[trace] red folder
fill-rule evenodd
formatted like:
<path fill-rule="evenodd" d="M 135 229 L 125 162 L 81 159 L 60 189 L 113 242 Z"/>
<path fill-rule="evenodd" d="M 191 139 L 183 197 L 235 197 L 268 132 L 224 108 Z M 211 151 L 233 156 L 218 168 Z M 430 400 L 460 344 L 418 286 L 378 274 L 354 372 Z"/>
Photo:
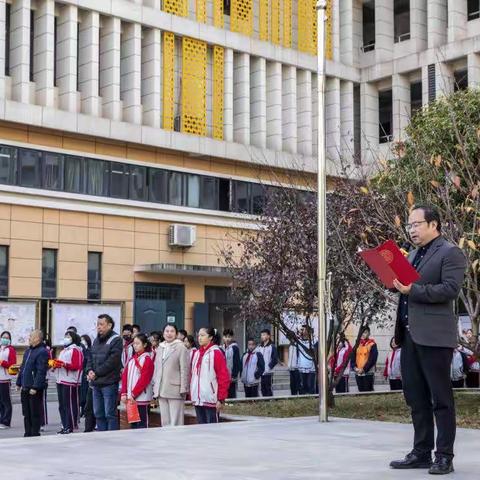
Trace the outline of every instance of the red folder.
<path fill-rule="evenodd" d="M 394 241 L 389 240 L 375 248 L 359 252 L 360 255 L 384 285 L 387 288 L 393 288 L 393 282 L 396 278 L 404 285 L 409 285 L 417 281 L 420 277 L 419 273 L 412 266 Z"/>

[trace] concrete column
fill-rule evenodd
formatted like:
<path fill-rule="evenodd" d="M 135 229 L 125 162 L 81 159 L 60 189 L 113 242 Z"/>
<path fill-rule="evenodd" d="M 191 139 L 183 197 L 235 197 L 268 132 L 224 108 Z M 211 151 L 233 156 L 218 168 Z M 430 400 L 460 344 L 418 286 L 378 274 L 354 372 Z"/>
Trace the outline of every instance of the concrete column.
<path fill-rule="evenodd" d="M 452 0 L 448 0 L 448 42 L 454 42 L 452 41 L 460 40 L 466 37 L 467 29 L 467 1 Z"/>
<path fill-rule="evenodd" d="M 34 68 L 34 75 L 36 90 L 36 104 L 53 107 L 55 98 L 54 91 L 54 66 L 55 44 L 55 4 L 54 0 L 45 0 L 39 3 L 35 15 L 34 37 L 35 41 Z"/>
<path fill-rule="evenodd" d="M 292 153 L 297 153 L 297 92 L 296 69 L 294 66 L 290 66 L 284 65 L 282 72 L 282 126 L 283 150 Z"/>
<path fill-rule="evenodd" d="M 410 18 L 411 40 L 416 46 L 415 51 L 421 51 L 426 50 L 427 46 L 427 0 L 410 0 Z"/>
<path fill-rule="evenodd" d="M 233 142 L 233 81 L 234 63 L 233 59 L 234 57 L 232 49 L 226 48 L 224 51 L 224 123 L 224 139 L 229 142 Z"/>
<path fill-rule="evenodd" d="M 6 98 L 5 83 L 5 60 L 6 62 L 5 53 L 6 41 L 5 37 L 6 29 L 6 5 L 5 0 L 0 0 L 0 98 Z"/>
<path fill-rule="evenodd" d="M 278 62 L 267 62 L 267 84 L 268 86 L 266 94 L 267 102 L 267 148 L 277 151 L 282 151 L 282 65 Z"/>
<path fill-rule="evenodd" d="M 266 62 L 265 58 L 259 57 L 252 57 L 250 71 L 250 129 L 251 127 L 250 138 L 251 144 L 265 148 L 267 135 L 267 109 L 266 86 Z"/>
<path fill-rule="evenodd" d="M 378 89 L 376 84 L 365 82 L 360 84 L 360 95 L 362 100 L 361 107 L 361 123 L 362 127 L 361 136 L 361 143 L 362 165 L 370 165 L 374 163 L 379 145 L 379 106 Z"/>
<path fill-rule="evenodd" d="M 340 59 L 340 3 L 344 0 L 332 0 L 332 38 L 333 56 L 333 60 L 339 63 Z"/>
<path fill-rule="evenodd" d="M 30 10 L 31 4 L 30 0 L 17 0 L 11 5 L 10 44 L 10 75 L 12 79 L 12 99 L 19 102 L 26 103 L 30 102 Z"/>
<path fill-rule="evenodd" d="M 480 87 L 480 54 L 476 53 L 471 53 L 467 55 L 468 69 L 468 82 L 470 87 Z"/>
<path fill-rule="evenodd" d="M 120 121 L 122 117 L 122 110 L 120 96 L 120 54 L 121 32 L 121 19 L 114 17 L 104 17 L 100 35 L 100 94 L 102 98 L 103 106 L 103 116 L 113 120 Z"/>
<path fill-rule="evenodd" d="M 297 74 L 297 122 L 298 152 L 304 155 L 311 156 L 312 154 L 312 73 L 308 70 L 299 70 Z"/>
<path fill-rule="evenodd" d="M 375 52 L 377 62 L 382 62 L 391 60 L 393 51 L 394 39 L 393 7 L 393 2 L 390 0 L 375 0 L 375 33 L 376 37 L 375 44 Z"/>
<path fill-rule="evenodd" d="M 410 81 L 408 75 L 394 74 L 392 77 L 392 101 L 393 123 L 393 136 L 394 140 L 399 140 L 403 139 L 403 133 L 410 120 L 411 114 L 411 92 Z"/>
<path fill-rule="evenodd" d="M 83 11 L 79 32 L 79 50 L 78 73 L 79 78 L 78 85 L 81 96 L 81 112 L 95 116 L 101 116 L 101 104 L 99 94 L 99 68 L 100 16 L 98 12 L 92 11 Z"/>
<path fill-rule="evenodd" d="M 146 125 L 157 128 L 161 128 L 161 120 L 162 116 L 161 105 L 162 79 L 161 70 L 162 55 L 161 44 L 161 31 L 157 29 L 149 29 L 145 31 L 142 43 L 142 92 L 143 120 Z"/>
<path fill-rule="evenodd" d="M 137 124 L 141 124 L 142 120 L 141 89 L 141 72 L 142 32 L 142 28 L 140 24 L 134 23 L 124 23 L 123 33 L 121 37 L 121 62 L 120 69 L 121 73 L 120 84 L 120 89 L 123 106 L 123 120 L 130 123 Z"/>
<path fill-rule="evenodd" d="M 428 0 L 427 17 L 428 43 L 428 48 L 432 48 L 447 43 L 447 0 Z"/>
<path fill-rule="evenodd" d="M 340 86 L 340 154 L 343 159 L 350 160 L 354 154 L 354 84 L 350 81 L 341 81 Z"/>
<path fill-rule="evenodd" d="M 353 65 L 354 57 L 354 40 L 353 36 L 354 28 L 354 15 L 353 4 L 354 0 L 342 0 L 339 4 L 340 30 L 340 61 L 345 64 L 349 65 Z"/>
<path fill-rule="evenodd" d="M 250 141 L 250 56 L 246 53 L 234 53 L 233 86 L 233 119 L 234 141 L 243 144 L 248 145 Z"/>
<path fill-rule="evenodd" d="M 340 127 L 341 115 L 341 104 L 340 83 L 340 79 L 332 77 L 327 79 L 326 84 L 325 108 L 326 130 L 326 144 L 327 156 L 330 161 L 338 164 L 340 158 L 341 144 L 341 131 Z"/>

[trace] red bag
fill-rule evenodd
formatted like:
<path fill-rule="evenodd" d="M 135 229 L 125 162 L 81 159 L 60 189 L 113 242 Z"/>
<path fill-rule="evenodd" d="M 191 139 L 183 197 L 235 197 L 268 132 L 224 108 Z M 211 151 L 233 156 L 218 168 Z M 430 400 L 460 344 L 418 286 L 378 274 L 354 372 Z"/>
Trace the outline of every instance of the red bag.
<path fill-rule="evenodd" d="M 129 424 L 134 423 L 140 422 L 140 416 L 137 403 L 135 400 L 128 400 L 126 404 L 127 420 Z"/>

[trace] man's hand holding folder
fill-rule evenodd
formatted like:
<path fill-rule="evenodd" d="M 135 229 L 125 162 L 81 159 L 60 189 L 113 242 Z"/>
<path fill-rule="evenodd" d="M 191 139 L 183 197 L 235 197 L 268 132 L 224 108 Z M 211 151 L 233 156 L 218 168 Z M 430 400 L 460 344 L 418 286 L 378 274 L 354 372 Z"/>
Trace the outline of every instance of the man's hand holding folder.
<path fill-rule="evenodd" d="M 408 294 L 412 284 L 421 277 L 418 273 L 407 260 L 402 252 L 394 241 L 389 240 L 374 249 L 364 250 L 359 252 L 360 255 L 371 269 L 377 276 L 386 288 L 390 289 L 394 288 L 404 294 Z"/>

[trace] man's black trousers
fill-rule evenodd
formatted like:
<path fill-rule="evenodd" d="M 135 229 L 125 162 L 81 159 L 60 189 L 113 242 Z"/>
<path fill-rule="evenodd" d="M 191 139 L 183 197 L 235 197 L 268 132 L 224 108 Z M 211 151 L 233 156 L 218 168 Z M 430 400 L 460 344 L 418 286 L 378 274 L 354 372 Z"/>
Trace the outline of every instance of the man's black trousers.
<path fill-rule="evenodd" d="M 453 348 L 423 346 L 414 343 L 408 331 L 406 330 L 402 346 L 401 367 L 404 393 L 406 401 L 410 408 L 414 427 L 414 451 L 420 454 L 429 453 L 434 449 L 434 417 L 437 428 L 436 455 L 452 459 L 456 429 L 456 421 L 454 400 L 450 377 Z"/>

